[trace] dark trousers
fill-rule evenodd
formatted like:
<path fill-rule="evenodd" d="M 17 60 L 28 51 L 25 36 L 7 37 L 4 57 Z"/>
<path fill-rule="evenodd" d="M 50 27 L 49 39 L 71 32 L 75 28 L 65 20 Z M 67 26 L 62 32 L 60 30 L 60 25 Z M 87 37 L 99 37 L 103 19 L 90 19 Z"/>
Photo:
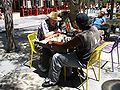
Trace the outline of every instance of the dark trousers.
<path fill-rule="evenodd" d="M 46 48 L 43 47 L 42 49 L 41 62 L 42 66 L 46 68 L 47 70 L 49 68 L 50 64 L 50 59 L 53 55 L 52 51 L 50 49 Z"/>

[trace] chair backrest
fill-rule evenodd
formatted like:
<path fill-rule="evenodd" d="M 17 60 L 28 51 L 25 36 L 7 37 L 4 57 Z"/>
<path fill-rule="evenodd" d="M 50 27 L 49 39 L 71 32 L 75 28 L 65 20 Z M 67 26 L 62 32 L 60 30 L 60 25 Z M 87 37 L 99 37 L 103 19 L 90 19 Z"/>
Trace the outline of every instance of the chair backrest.
<path fill-rule="evenodd" d="M 32 32 L 34 33 L 28 34 L 27 38 L 28 36 L 28 40 L 32 51 L 35 52 L 36 52 L 34 46 L 34 41 L 36 38 L 37 33 L 36 32 Z"/>
<path fill-rule="evenodd" d="M 91 54 L 90 58 L 87 64 L 88 67 L 95 63 L 95 62 L 100 60 L 101 52 L 104 47 L 109 43 L 107 42 L 104 43 L 96 48 Z"/>
<path fill-rule="evenodd" d="M 118 36 L 115 41 L 112 47 L 112 48 L 111 52 L 115 47 L 117 47 L 120 41 L 120 36 Z"/>

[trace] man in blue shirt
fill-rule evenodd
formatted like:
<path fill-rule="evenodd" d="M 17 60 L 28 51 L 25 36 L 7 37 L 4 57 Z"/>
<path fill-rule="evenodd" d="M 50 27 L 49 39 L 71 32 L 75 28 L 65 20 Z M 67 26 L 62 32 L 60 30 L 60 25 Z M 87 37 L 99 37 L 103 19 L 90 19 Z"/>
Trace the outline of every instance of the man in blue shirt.
<path fill-rule="evenodd" d="M 104 11 L 100 11 L 97 18 L 96 16 L 93 21 L 93 25 L 97 27 L 100 33 L 101 37 L 102 41 L 103 40 L 109 37 L 108 25 L 107 27 L 106 24 L 107 26 L 106 22 L 106 18 L 104 17 L 105 13 Z"/>
<path fill-rule="evenodd" d="M 104 16 L 105 13 L 102 11 L 100 11 L 97 18 L 96 16 L 93 21 L 93 25 L 95 25 L 99 30 L 103 30 L 102 27 L 103 26 L 106 24 L 106 20 Z"/>

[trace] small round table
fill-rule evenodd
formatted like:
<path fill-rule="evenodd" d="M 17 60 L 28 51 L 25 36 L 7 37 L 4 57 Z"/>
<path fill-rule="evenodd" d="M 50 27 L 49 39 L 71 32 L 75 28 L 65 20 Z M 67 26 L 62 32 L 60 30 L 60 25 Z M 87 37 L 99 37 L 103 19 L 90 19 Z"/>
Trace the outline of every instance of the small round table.
<path fill-rule="evenodd" d="M 102 85 L 102 90 L 120 90 L 120 80 L 118 79 L 112 79 L 114 80 L 109 80 L 104 82 Z"/>

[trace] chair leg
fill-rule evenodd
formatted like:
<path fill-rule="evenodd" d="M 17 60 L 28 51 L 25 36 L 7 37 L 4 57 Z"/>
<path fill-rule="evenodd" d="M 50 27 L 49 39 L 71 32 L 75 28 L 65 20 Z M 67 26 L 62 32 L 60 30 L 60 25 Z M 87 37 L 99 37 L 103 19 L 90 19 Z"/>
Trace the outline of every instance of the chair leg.
<path fill-rule="evenodd" d="M 31 69 L 32 67 L 32 63 L 33 51 L 31 51 L 30 59 L 30 63 L 29 64 Z"/>
<path fill-rule="evenodd" d="M 93 64 L 92 67 L 96 80 L 98 80 L 97 77 L 97 76 L 95 72 Z"/>
<path fill-rule="evenodd" d="M 99 62 L 98 71 L 99 69 L 98 74 L 98 82 L 100 79 L 100 68 L 101 70 L 100 65 L 100 60 L 97 62 Z"/>
<path fill-rule="evenodd" d="M 66 67 L 64 65 L 64 79 L 66 82 Z"/>
<path fill-rule="evenodd" d="M 86 73 L 86 90 L 88 90 L 88 68 L 87 66 Z"/>
<path fill-rule="evenodd" d="M 117 47 L 117 51 L 118 61 L 118 65 L 120 63 L 119 60 L 119 54 L 118 45 Z"/>
<path fill-rule="evenodd" d="M 79 75 L 79 78 L 82 85 L 83 90 L 85 90 L 85 88 L 84 88 L 81 76 Z M 78 75 L 79 73 L 80 74 L 79 70 L 77 68 Z"/>
<path fill-rule="evenodd" d="M 111 51 L 111 55 L 112 65 L 112 72 L 114 72 L 114 68 L 113 63 L 114 65 L 113 60 L 113 53 Z"/>

